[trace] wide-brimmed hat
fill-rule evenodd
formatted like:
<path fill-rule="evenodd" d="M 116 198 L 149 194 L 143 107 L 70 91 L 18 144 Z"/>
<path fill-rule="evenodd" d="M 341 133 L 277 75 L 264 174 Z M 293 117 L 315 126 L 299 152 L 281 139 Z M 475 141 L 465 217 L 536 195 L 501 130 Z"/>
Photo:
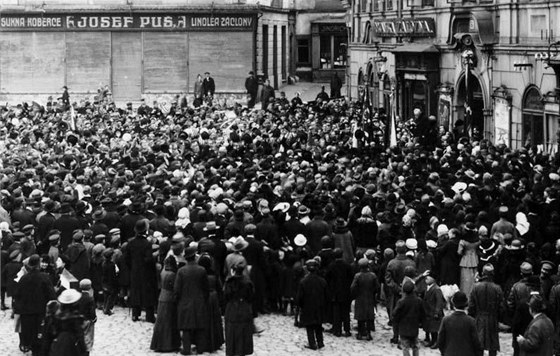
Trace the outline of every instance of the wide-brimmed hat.
<path fill-rule="evenodd" d="M 195 256 L 197 252 L 197 246 L 190 246 L 190 245 L 186 247 L 184 251 L 184 257 L 187 258 L 191 258 Z"/>
<path fill-rule="evenodd" d="M 67 289 L 62 292 L 58 298 L 59 303 L 67 305 L 76 303 L 82 297 L 82 293 L 74 289 Z"/>
<path fill-rule="evenodd" d="M 240 237 L 237 237 L 232 247 L 234 251 L 241 251 L 245 249 L 246 249 L 249 244 L 242 236 L 238 236 Z"/>
<path fill-rule="evenodd" d="M 405 243 L 406 247 L 410 250 L 416 250 L 418 247 L 418 242 L 417 240 L 413 238 L 408 238 Z"/>
<path fill-rule="evenodd" d="M 298 214 L 301 215 L 306 215 L 310 213 L 310 209 L 306 206 L 304 205 L 300 205 L 298 208 Z"/>
<path fill-rule="evenodd" d="M 141 213 L 143 209 L 143 205 L 141 202 L 137 201 L 129 205 L 128 210 L 132 213 L 137 214 Z"/>
<path fill-rule="evenodd" d="M 297 246 L 304 246 L 307 242 L 307 238 L 302 234 L 297 234 L 294 239 L 294 244 Z"/>
<path fill-rule="evenodd" d="M 105 210 L 101 209 L 97 209 L 92 215 L 92 218 L 95 220 L 101 220 L 105 218 L 106 217 L 106 213 Z"/>

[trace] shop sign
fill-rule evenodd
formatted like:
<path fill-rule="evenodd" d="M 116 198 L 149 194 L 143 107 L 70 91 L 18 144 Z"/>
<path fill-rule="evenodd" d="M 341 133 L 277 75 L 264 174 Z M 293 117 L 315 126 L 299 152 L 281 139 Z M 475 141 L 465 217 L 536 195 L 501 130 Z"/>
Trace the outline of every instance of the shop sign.
<path fill-rule="evenodd" d="M 509 145 L 510 135 L 510 111 L 511 107 L 509 103 L 506 99 L 497 97 L 494 104 L 494 116 L 495 132 L 494 136 L 495 140 L 495 144 L 502 144 Z"/>
<path fill-rule="evenodd" d="M 434 18 L 404 18 L 402 19 L 396 19 L 380 21 L 374 21 L 373 26 L 373 31 L 377 37 L 396 37 L 400 36 L 411 37 L 435 37 L 436 33 Z"/>
<path fill-rule="evenodd" d="M 153 31 L 201 31 L 216 30 L 249 31 L 254 30 L 256 21 L 254 15 L 239 14 L 222 15 L 190 14 L 164 14 L 158 13 L 154 14 L 144 13 L 132 14 L 128 13 L 124 14 L 113 13 L 107 14 L 51 14 L 37 15 L 3 14 L 0 20 L 0 31 L 38 31 L 42 30 L 97 31 L 101 30 L 116 31 L 136 30 Z"/>
<path fill-rule="evenodd" d="M 344 33 L 348 30 L 345 24 L 319 24 L 319 33 Z"/>

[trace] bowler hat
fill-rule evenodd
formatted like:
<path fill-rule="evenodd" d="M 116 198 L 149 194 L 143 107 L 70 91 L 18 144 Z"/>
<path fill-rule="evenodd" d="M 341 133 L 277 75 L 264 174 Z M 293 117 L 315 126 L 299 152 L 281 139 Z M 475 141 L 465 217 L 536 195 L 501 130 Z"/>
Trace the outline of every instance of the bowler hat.
<path fill-rule="evenodd" d="M 468 304 L 468 300 L 467 295 L 463 292 L 459 291 L 454 294 L 454 295 L 452 299 L 454 307 L 457 309 L 462 309 L 466 308 Z"/>
<path fill-rule="evenodd" d="M 195 246 L 189 246 L 185 248 L 184 254 L 185 258 L 191 258 L 195 256 L 197 252 L 197 247 Z"/>
<path fill-rule="evenodd" d="M 137 221 L 135 225 L 134 230 L 137 234 L 145 233 L 148 231 L 149 227 L 149 221 L 146 219 L 141 219 Z"/>

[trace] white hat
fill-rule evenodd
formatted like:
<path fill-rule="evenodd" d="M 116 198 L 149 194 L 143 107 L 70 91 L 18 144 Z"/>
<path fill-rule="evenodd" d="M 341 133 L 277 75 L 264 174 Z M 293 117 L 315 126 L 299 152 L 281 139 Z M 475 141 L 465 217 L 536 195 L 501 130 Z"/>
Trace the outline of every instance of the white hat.
<path fill-rule="evenodd" d="M 437 228 L 437 236 L 440 237 L 443 235 L 447 234 L 449 231 L 448 227 L 444 224 L 440 224 Z"/>
<path fill-rule="evenodd" d="M 451 188 L 455 193 L 459 194 L 463 192 L 467 189 L 467 184 L 463 182 L 456 182 Z"/>
<path fill-rule="evenodd" d="M 285 213 L 286 212 L 289 210 L 290 206 L 290 204 L 286 202 L 280 202 L 282 203 L 278 203 L 273 209 L 273 211 L 275 211 L 279 210 Z"/>
<path fill-rule="evenodd" d="M 294 244 L 297 246 L 304 246 L 307 242 L 307 241 L 306 237 L 302 234 L 298 234 L 294 239 Z"/>
<path fill-rule="evenodd" d="M 413 238 L 408 238 L 405 243 L 406 247 L 410 250 L 416 250 L 418 248 L 418 244 L 417 240 Z"/>
<path fill-rule="evenodd" d="M 436 248 L 437 246 L 437 242 L 433 240 L 427 240 L 426 243 L 427 247 L 430 248 Z"/>
<path fill-rule="evenodd" d="M 516 228 L 521 236 L 525 235 L 528 232 L 529 228 L 529 223 L 527 222 L 518 222 L 516 226 Z"/>
<path fill-rule="evenodd" d="M 82 296 L 82 293 L 81 293 L 74 289 L 67 289 L 62 292 L 58 298 L 59 303 L 64 304 L 73 304 L 79 300 Z"/>

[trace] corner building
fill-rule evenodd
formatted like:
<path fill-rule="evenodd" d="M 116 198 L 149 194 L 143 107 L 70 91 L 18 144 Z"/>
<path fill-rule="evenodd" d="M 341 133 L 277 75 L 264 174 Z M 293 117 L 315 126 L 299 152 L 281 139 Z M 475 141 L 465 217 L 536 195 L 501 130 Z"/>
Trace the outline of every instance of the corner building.
<path fill-rule="evenodd" d="M 86 98 L 91 100 L 99 87 L 108 85 L 116 102 L 137 101 L 142 97 L 150 99 L 169 98 L 178 93 L 192 93 L 196 76 L 209 70 L 215 80 L 217 95 L 244 97 L 244 83 L 249 71 L 259 72 L 277 86 L 286 79 L 291 54 L 287 40 L 293 36 L 294 19 L 290 19 L 290 2 L 270 0 L 181 0 L 150 1 L 146 0 L 0 0 L 0 101 L 35 100 L 61 92 L 62 86 L 67 85 L 73 101 Z"/>
<path fill-rule="evenodd" d="M 350 28 L 348 81 L 347 86 L 349 97 L 366 99 L 373 107 L 379 107 L 404 119 L 412 118 L 414 108 L 419 108 L 427 115 L 436 115 L 439 124 L 451 130 L 459 123 L 465 123 L 471 131 L 476 128 L 490 141 L 516 148 L 529 146 L 543 152 L 553 153 L 557 151 L 560 130 L 560 81 L 556 73 L 560 73 L 560 0 L 353 0 L 343 2 L 347 11 L 347 24 Z"/>

